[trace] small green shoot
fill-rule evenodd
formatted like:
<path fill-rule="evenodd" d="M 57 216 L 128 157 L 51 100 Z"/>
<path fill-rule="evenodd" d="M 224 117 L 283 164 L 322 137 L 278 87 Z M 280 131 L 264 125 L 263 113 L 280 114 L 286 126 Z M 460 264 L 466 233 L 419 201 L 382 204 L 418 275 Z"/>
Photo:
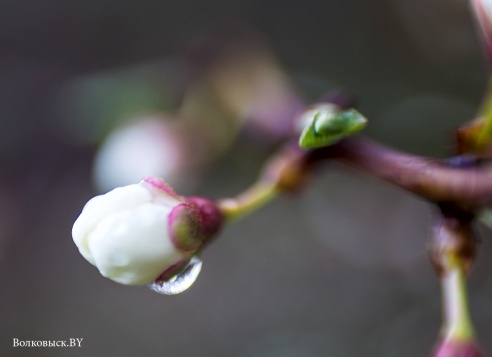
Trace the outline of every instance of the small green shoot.
<path fill-rule="evenodd" d="M 299 141 L 300 148 L 317 148 L 331 145 L 347 137 L 355 134 L 362 130 L 367 124 L 367 119 L 357 111 L 353 109 L 343 110 L 338 110 L 328 107 L 314 111 L 312 118 L 308 118 L 308 122 L 301 134 Z"/>

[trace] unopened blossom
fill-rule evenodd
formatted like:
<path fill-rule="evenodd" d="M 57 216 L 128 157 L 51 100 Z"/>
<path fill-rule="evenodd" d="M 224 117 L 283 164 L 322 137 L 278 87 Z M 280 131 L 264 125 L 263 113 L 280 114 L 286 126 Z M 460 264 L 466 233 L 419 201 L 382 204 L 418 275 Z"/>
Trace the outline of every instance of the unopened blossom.
<path fill-rule="evenodd" d="M 105 194 L 93 198 L 85 205 L 72 230 L 73 239 L 83 257 L 97 268 L 103 276 L 122 284 L 131 285 L 142 285 L 151 283 L 164 274 L 173 274 L 170 270 L 177 269 L 201 249 L 218 231 L 222 223 L 222 215 L 213 202 L 205 199 L 197 198 L 187 198 L 179 196 L 162 180 L 155 178 L 145 178 L 140 183 L 117 188 Z"/>

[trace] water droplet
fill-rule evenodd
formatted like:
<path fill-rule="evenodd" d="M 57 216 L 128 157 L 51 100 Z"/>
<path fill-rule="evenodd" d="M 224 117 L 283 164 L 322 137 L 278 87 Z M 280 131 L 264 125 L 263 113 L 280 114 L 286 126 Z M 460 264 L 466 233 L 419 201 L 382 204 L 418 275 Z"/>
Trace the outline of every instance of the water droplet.
<path fill-rule="evenodd" d="M 198 256 L 193 256 L 187 263 L 183 269 L 177 274 L 166 281 L 157 281 L 147 286 L 152 290 L 163 295 L 174 295 L 179 294 L 191 287 L 196 280 L 201 270 L 202 265 L 202 261 Z"/>

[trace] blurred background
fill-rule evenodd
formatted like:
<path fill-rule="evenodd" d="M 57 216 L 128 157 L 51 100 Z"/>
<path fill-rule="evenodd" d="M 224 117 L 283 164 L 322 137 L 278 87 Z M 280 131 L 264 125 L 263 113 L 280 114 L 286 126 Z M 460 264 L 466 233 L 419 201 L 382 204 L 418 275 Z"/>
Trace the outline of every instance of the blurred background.
<path fill-rule="evenodd" d="M 291 129 L 293 116 L 305 104 L 313 103 L 331 89 L 344 88 L 356 94 L 358 109 L 370 119 L 366 135 L 398 148 L 422 155 L 445 156 L 453 151 L 452 129 L 475 115 L 485 86 L 487 72 L 467 0 L 299 1 L 163 1 L 89 0 L 76 2 L 56 0 L 5 0 L 0 5 L 0 274 L 3 287 L 0 297 L 0 356 L 107 356 L 427 356 L 437 336 L 440 323 L 440 295 L 438 281 L 428 262 L 425 249 L 432 211 L 425 202 L 390 186 L 336 164 L 329 164 L 302 194 L 292 197 L 283 197 L 223 231 L 220 238 L 203 252 L 203 271 L 192 288 L 179 296 L 161 296 L 144 287 L 124 287 L 105 279 L 79 255 L 70 235 L 72 224 L 89 198 L 119 185 L 138 181 L 142 176 L 159 175 L 170 181 L 179 193 L 219 198 L 235 195 L 254 180 L 267 157 Z M 491 233 L 480 225 L 482 240 L 479 258 L 470 280 L 470 298 L 479 338 L 485 349 L 492 352 L 492 294 Z M 82 348 L 11 348 L 14 340 L 62 340 L 83 337 Z"/>

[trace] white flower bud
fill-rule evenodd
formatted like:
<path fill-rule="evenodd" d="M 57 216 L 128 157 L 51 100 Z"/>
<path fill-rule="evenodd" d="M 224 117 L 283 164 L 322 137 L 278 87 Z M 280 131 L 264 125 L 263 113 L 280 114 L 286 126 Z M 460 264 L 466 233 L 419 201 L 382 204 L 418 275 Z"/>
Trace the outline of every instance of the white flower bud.
<path fill-rule="evenodd" d="M 146 178 L 139 183 L 115 189 L 104 195 L 98 196 L 89 201 L 76 221 L 72 231 L 73 239 L 81 254 L 92 264 L 97 267 L 102 275 L 119 283 L 130 285 L 140 285 L 152 283 L 165 271 L 174 266 L 178 266 L 186 259 L 191 257 L 220 227 L 222 219 L 211 220 L 210 217 L 221 218 L 220 213 L 209 208 L 214 207 L 210 200 L 192 201 L 179 196 L 166 184 L 161 180 L 153 178 Z M 200 207 L 201 201 L 209 203 L 207 213 Z M 212 230 L 210 221 L 215 224 Z M 207 214 L 213 210 L 212 217 Z"/>

